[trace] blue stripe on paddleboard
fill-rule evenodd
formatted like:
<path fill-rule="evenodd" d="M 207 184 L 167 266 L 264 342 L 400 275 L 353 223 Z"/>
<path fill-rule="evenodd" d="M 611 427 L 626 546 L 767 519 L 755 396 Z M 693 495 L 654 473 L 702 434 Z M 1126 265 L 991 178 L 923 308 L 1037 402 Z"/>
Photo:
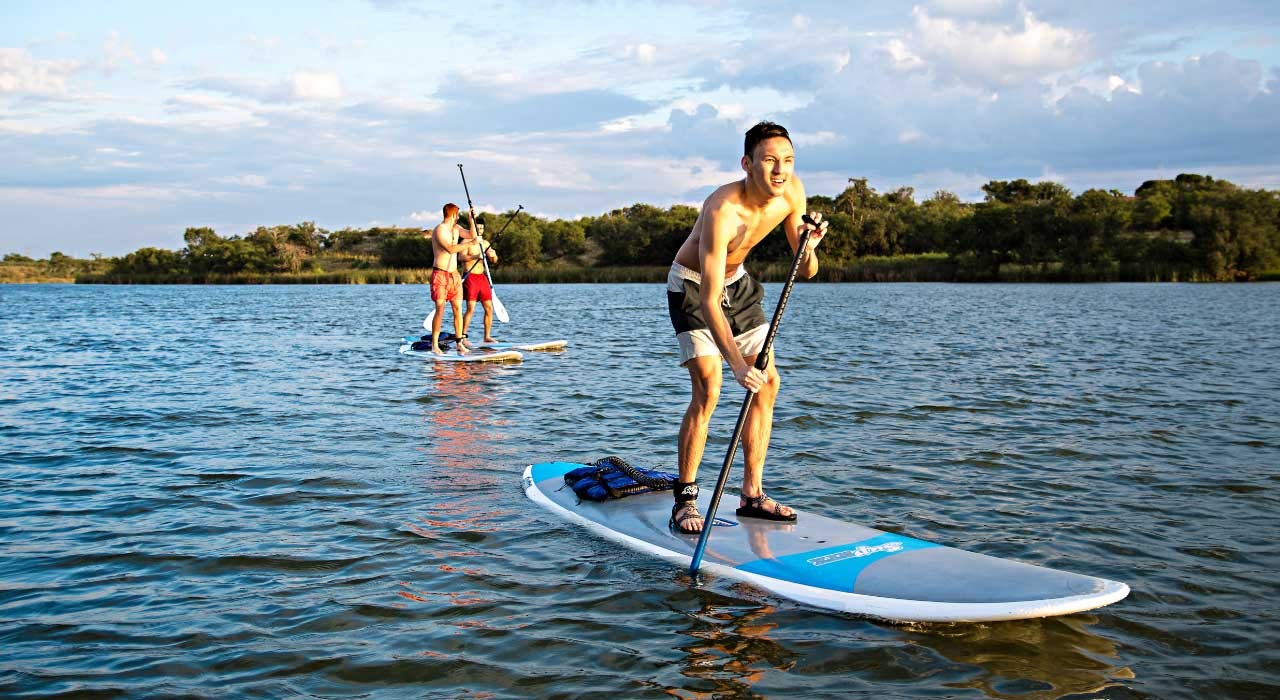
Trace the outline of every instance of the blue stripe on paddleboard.
<path fill-rule="evenodd" d="M 587 465 L 578 463 L 552 462 L 545 462 L 532 465 L 531 474 L 532 481 L 536 484 L 546 479 L 554 477 L 562 477 L 567 472 Z"/>
<path fill-rule="evenodd" d="M 939 545 L 892 533 L 888 533 L 865 540 L 786 556 L 780 558 L 755 560 L 736 567 L 740 570 L 772 578 L 829 590 L 852 592 L 859 574 L 869 565 L 884 558 L 905 552 L 935 547 Z"/>

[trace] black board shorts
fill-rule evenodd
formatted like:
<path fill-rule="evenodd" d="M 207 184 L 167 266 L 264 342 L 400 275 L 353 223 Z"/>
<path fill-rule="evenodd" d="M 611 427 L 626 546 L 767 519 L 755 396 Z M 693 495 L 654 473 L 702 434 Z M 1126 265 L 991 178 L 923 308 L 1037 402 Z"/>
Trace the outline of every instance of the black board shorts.
<path fill-rule="evenodd" d="M 667 280 L 667 294 L 669 315 L 681 349 L 681 366 L 696 356 L 717 356 L 721 354 L 710 332 L 702 313 L 700 294 L 700 274 L 674 262 Z M 764 295 L 764 287 L 741 269 L 726 283 L 721 303 L 740 354 L 746 357 L 758 354 L 767 334 L 767 323 L 762 303 Z"/>

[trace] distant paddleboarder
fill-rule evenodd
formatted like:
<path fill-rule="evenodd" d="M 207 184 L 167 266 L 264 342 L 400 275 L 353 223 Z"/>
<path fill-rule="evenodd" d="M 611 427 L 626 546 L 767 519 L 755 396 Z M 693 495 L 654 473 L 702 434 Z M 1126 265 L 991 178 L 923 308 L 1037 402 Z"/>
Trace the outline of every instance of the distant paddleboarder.
<path fill-rule="evenodd" d="M 435 307 L 431 331 L 432 352 L 438 355 L 445 355 L 439 344 L 443 311 L 446 303 L 451 304 L 458 352 L 463 355 L 472 349 L 465 336 L 461 306 L 462 285 L 458 270 L 457 254 L 467 249 L 471 243 L 459 240 L 462 227 L 458 226 L 459 206 L 450 202 L 443 206 L 444 221 L 434 229 L 431 235 L 434 259 L 430 285 L 430 294 Z"/>
<path fill-rule="evenodd" d="M 795 511 L 764 494 L 762 473 L 772 425 L 773 409 L 780 382 L 773 358 L 763 372 L 753 366 L 768 333 L 768 323 L 762 305 L 763 287 L 748 275 L 743 264 L 750 251 L 781 222 L 794 254 L 804 229 L 811 229 L 799 272 L 810 279 L 819 271 L 816 250 L 827 227 L 817 212 L 810 215 L 816 226 L 803 222 L 807 204 L 804 187 L 794 172 L 794 150 L 786 128 L 770 122 L 760 122 L 746 132 L 741 165 L 747 177 L 716 189 L 705 201 L 691 233 L 677 252 L 667 280 L 669 314 L 679 343 L 681 364 L 689 370 L 693 394 L 680 427 L 678 449 L 679 480 L 670 525 L 678 532 L 692 534 L 702 531 L 704 519 L 698 509 L 696 475 L 704 452 L 709 423 L 718 401 L 722 380 L 722 363 L 727 361 L 738 384 L 757 394 L 749 409 L 742 439 L 745 467 L 737 516 L 794 522 Z"/>

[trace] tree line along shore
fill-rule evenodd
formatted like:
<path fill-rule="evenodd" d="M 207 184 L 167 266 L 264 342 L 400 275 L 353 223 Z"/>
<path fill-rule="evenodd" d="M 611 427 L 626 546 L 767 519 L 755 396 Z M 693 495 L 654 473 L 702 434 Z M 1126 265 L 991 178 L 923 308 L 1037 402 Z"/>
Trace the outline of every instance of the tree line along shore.
<path fill-rule="evenodd" d="M 984 201 L 970 204 L 943 190 L 918 203 L 910 186 L 881 194 L 857 177 L 837 196 L 811 195 L 808 208 L 823 212 L 831 225 L 821 248 L 820 282 L 903 281 L 954 282 L 1219 281 L 1280 280 L 1280 192 L 1245 188 L 1207 175 L 1183 174 L 1171 180 L 1147 180 L 1131 196 L 1116 190 L 1091 189 L 1076 196 L 1058 182 L 992 181 L 983 186 Z M 43 261 L 10 252 L 0 264 L 0 282 L 279 284 L 291 283 L 382 284 L 429 282 L 432 246 L 419 229 L 383 227 L 331 231 L 306 223 L 263 227 L 243 236 L 222 236 L 209 228 L 187 228 L 181 251 L 147 247 L 119 257 L 74 258 L 55 252 Z M 596 217 L 548 220 L 513 211 L 481 215 L 502 264 L 493 268 L 494 283 L 607 283 L 663 281 L 675 250 L 689 233 L 699 212 L 694 207 L 637 204 Z M 786 276 L 791 253 L 784 236 L 775 230 L 752 254 L 747 267 L 760 279 L 774 282 Z"/>

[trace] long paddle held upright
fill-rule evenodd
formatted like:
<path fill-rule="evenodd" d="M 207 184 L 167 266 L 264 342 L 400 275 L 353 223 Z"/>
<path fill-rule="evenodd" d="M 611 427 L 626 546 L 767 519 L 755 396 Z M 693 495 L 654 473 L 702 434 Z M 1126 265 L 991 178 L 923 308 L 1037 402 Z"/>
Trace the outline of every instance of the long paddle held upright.
<path fill-rule="evenodd" d="M 509 322 L 509 317 L 505 308 L 501 303 L 493 286 L 493 281 L 488 264 L 486 251 L 482 248 L 481 257 L 486 275 L 489 279 L 492 293 L 492 299 L 495 318 L 499 321 L 505 323 Z M 478 236 L 478 229 L 476 225 L 476 213 L 469 193 L 463 169 L 463 164 L 459 163 L 458 166 L 462 180 L 468 204 L 472 232 Z"/>
<path fill-rule="evenodd" d="M 716 513 L 745 425 L 748 412 L 757 392 L 748 390 L 742 404 L 722 467 L 706 514 L 703 518 L 704 525 L 693 554 L 689 570 L 690 574 L 696 575 L 703 557 L 711 531 L 714 525 Z M 800 236 L 796 254 L 783 288 L 763 345 L 754 364 L 756 369 L 766 370 L 769 360 L 769 354 L 792 290 L 812 229 L 806 229 Z M 806 214 L 804 218 L 805 223 L 816 226 L 816 222 Z"/>

